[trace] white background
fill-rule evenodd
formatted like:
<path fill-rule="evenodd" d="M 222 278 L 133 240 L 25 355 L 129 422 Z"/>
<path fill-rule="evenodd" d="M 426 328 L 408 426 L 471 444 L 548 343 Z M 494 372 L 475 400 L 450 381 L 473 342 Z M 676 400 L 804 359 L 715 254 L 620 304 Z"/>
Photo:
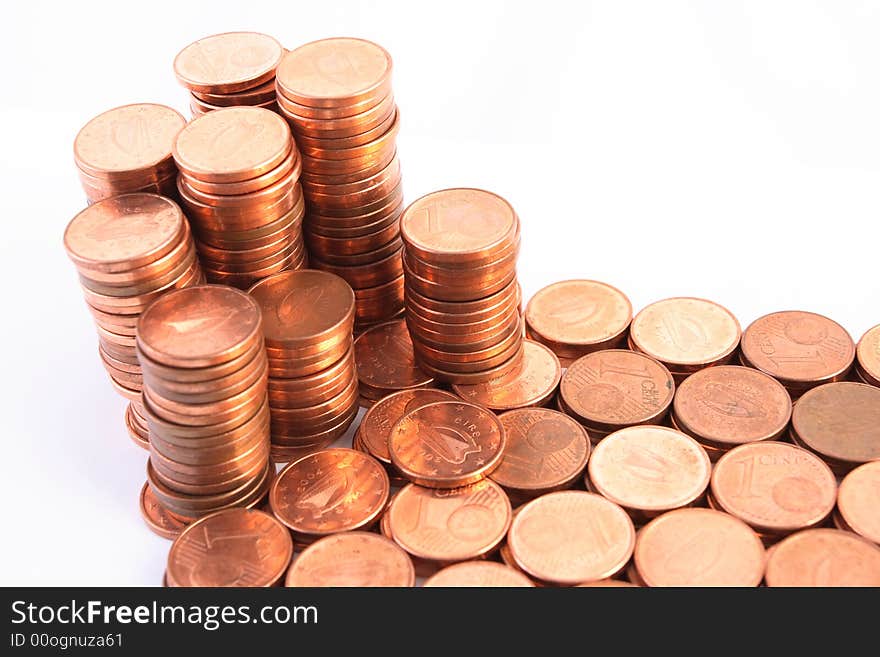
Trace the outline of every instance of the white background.
<path fill-rule="evenodd" d="M 330 35 L 360 36 L 380 42 L 395 57 L 394 89 L 402 114 L 400 145 L 407 200 L 446 186 L 479 186 L 508 197 L 523 220 L 520 278 L 527 297 L 544 284 L 568 277 L 596 278 L 616 285 L 629 295 L 636 309 L 663 297 L 697 295 L 726 304 L 745 325 L 766 312 L 796 308 L 831 315 L 857 337 L 880 320 L 880 184 L 880 3 L 799 0 L 740 2 L 385 2 L 297 1 L 45 3 L 24 0 L 6 8 L 3 16 L 0 166 L 3 286 L 0 451 L 3 514 L 0 535 L 0 585 L 154 585 L 160 582 L 169 543 L 146 530 L 137 508 L 147 454 L 130 443 L 123 426 L 124 401 L 112 389 L 97 355 L 95 332 L 62 245 L 63 228 L 84 203 L 72 159 L 73 136 L 92 115 L 121 104 L 147 101 L 171 104 L 187 114 L 186 94 L 171 72 L 176 51 L 199 37 L 228 30 L 259 30 L 275 35 L 287 48 Z"/>

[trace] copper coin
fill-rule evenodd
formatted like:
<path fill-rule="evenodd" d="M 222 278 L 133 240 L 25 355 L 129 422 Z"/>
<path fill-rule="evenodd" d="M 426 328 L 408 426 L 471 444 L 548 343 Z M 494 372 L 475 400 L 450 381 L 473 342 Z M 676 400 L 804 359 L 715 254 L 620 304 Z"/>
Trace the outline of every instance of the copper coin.
<path fill-rule="evenodd" d="M 462 402 L 438 401 L 408 412 L 393 428 L 389 440 L 389 452 L 393 465 L 411 481 L 433 488 L 451 488 L 465 485 L 478 481 L 493 471 L 500 463 L 505 445 L 504 429 L 499 420 L 489 411 L 479 406 Z"/>
<path fill-rule="evenodd" d="M 724 363 L 731 358 L 739 345 L 741 330 L 738 321 L 727 309 L 713 302 L 703 299 L 682 297 L 662 300 L 647 306 L 634 317 L 630 329 L 630 339 L 636 349 L 657 359 L 677 374 L 694 371 L 709 365 Z"/>
<path fill-rule="evenodd" d="M 518 218 L 510 204 L 500 197 L 487 191 L 474 189 L 449 189 L 428 194 L 413 202 L 405 211 L 401 220 L 401 231 L 408 248 L 419 257 L 431 262 L 461 263 L 492 259 L 492 255 L 505 247 L 517 232 Z"/>
<path fill-rule="evenodd" d="M 389 539 L 373 533 L 361 532 L 347 532 L 322 538 L 305 549 L 290 566 L 285 581 L 286 587 L 411 587 L 415 585 L 415 572 L 412 561 L 406 552 Z"/>
<path fill-rule="evenodd" d="M 295 533 L 315 537 L 368 527 L 374 523 L 384 508 L 389 496 L 389 480 L 384 468 L 374 458 L 351 449 L 335 448 L 314 453 L 291 463 L 278 474 L 270 492 L 270 502 L 277 517 Z"/>
<path fill-rule="evenodd" d="M 817 314 L 799 311 L 784 311 L 766 315 L 754 321 L 744 332 L 742 346 L 743 362 L 772 376 L 789 388 L 801 392 L 817 385 L 842 379 L 847 374 L 854 359 L 855 349 L 851 338 L 845 329 L 831 319 Z"/>
<path fill-rule="evenodd" d="M 284 52 L 280 43 L 270 36 L 254 32 L 230 32 L 206 37 L 192 43 L 178 53 L 173 64 L 175 74 L 180 83 L 191 90 L 214 93 L 228 93 L 250 89 L 271 80 Z"/>
<path fill-rule="evenodd" d="M 329 273 L 315 270 L 300 270 L 280 273 L 262 280 L 249 289 L 249 294 L 255 298 L 262 310 L 266 343 L 270 346 L 302 346 L 319 343 L 336 334 L 349 335 L 354 320 L 355 298 L 350 286 L 337 276 Z"/>
<path fill-rule="evenodd" d="M 598 495 L 580 491 L 560 491 L 539 497 L 520 508 L 510 528 L 508 543 L 513 559 L 522 570 L 541 581 L 553 584 L 570 586 L 611 577 L 624 568 L 632 554 L 635 542 L 635 532 L 633 524 L 626 512 L 614 503 Z"/>
<path fill-rule="evenodd" d="M 744 521 L 761 533 L 782 534 L 818 525 L 824 522 L 834 508 L 837 489 L 835 477 L 827 465 L 809 451 L 789 444 L 773 441 L 744 444 L 733 449 L 719 459 L 712 474 L 711 489 L 713 500 L 718 508 Z"/>
<path fill-rule="evenodd" d="M 791 398 L 785 388 L 770 376 L 754 369 L 738 366 L 718 366 L 696 372 L 683 381 L 676 392 L 673 408 L 676 424 L 687 433 L 702 441 L 724 447 L 751 442 L 776 439 L 785 431 L 792 412 Z"/>
<path fill-rule="evenodd" d="M 263 108 L 242 106 L 226 108 L 211 112 L 192 121 L 178 134 L 173 147 L 174 158 L 179 168 L 189 176 L 212 182 L 238 182 L 259 176 L 277 167 L 287 156 L 291 149 L 291 133 L 286 121 L 275 113 Z"/>
<path fill-rule="evenodd" d="M 368 410 L 361 422 L 358 435 L 368 453 L 387 465 L 391 465 L 391 458 L 388 449 L 389 439 L 393 428 L 405 415 L 419 407 L 438 401 L 456 401 L 455 396 L 445 391 L 428 389 L 414 389 L 398 391 L 381 399 Z"/>
<path fill-rule="evenodd" d="M 390 81 L 392 62 L 390 55 L 378 45 L 366 40 L 351 38 L 331 38 L 308 43 L 285 54 L 277 69 L 276 76 L 279 92 L 297 103 L 312 107 L 326 107 L 349 106 L 369 98 L 384 96 Z"/>
<path fill-rule="evenodd" d="M 766 567 L 766 584 L 773 587 L 880 587 L 880 548 L 853 533 L 832 529 L 813 529 L 796 533 L 777 544 L 769 555 Z"/>
<path fill-rule="evenodd" d="M 501 376 L 482 383 L 470 385 L 453 384 L 453 391 L 465 400 L 498 411 L 542 405 L 553 396 L 561 378 L 561 369 L 558 359 L 550 349 L 536 342 L 525 340 L 523 344 L 524 350 L 522 359 L 519 365 Z"/>
<path fill-rule="evenodd" d="M 848 529 L 875 543 L 880 545 L 880 506 L 878 502 L 880 498 L 880 461 L 876 461 L 857 467 L 844 477 L 838 489 L 837 506 L 837 511 Z"/>
<path fill-rule="evenodd" d="M 242 509 L 228 509 L 205 517 L 186 528 L 174 542 L 168 555 L 167 574 L 168 581 L 171 586 L 258 587 L 272 586 L 282 578 L 292 557 L 293 545 L 289 532 L 272 516 L 261 511 Z"/>
<path fill-rule="evenodd" d="M 161 105 L 144 103 L 122 106 L 100 114 L 87 123 L 76 136 L 74 143 L 74 154 L 77 166 L 91 176 L 115 179 L 142 175 L 159 167 L 168 168 L 175 136 L 187 124 L 183 116 L 171 108 Z"/>
<path fill-rule="evenodd" d="M 388 525 L 393 539 L 412 556 L 437 562 L 451 563 L 470 560 L 493 551 L 503 539 L 510 525 L 511 509 L 509 499 L 498 485 L 487 479 L 471 485 L 452 489 L 432 489 L 410 484 L 401 489 L 394 499 L 388 513 Z"/>
<path fill-rule="evenodd" d="M 668 369 L 656 360 L 646 355 L 626 350 L 602 350 L 585 355 L 572 363 L 562 377 L 560 385 L 560 397 L 569 412 L 589 427 L 595 427 L 602 431 L 612 431 L 629 425 L 657 423 L 664 417 L 673 399 L 675 388 L 673 378 Z"/>
<path fill-rule="evenodd" d="M 745 523 L 730 515 L 709 509 L 687 508 L 668 512 L 654 519 L 638 532 L 634 553 L 634 561 L 641 580 L 648 586 L 723 586 L 754 587 L 761 583 L 764 573 L 765 550 L 758 535 Z"/>
<path fill-rule="evenodd" d="M 625 508 L 638 517 L 650 517 L 666 511 L 690 505 L 702 497 L 710 480 L 711 464 L 707 454 L 695 440 L 680 432 L 666 427 L 647 425 L 624 428 L 604 438 L 595 448 L 588 464 L 588 472 L 590 488 Z"/>
<path fill-rule="evenodd" d="M 552 284 L 539 290 L 527 304 L 525 314 L 528 329 L 537 340 L 548 345 L 558 354 L 575 357 L 594 351 L 616 346 L 620 343 L 632 319 L 632 307 L 628 298 L 618 289 L 602 282 L 587 280 L 569 280 Z"/>
<path fill-rule="evenodd" d="M 467 561 L 445 567 L 425 581 L 424 587 L 440 587 L 444 588 L 455 587 L 534 587 L 534 583 L 527 577 L 520 572 L 506 565 L 489 561 Z"/>
<path fill-rule="evenodd" d="M 406 324 L 403 320 L 395 320 L 372 328 L 361 334 L 354 342 L 355 355 L 359 380 L 370 387 L 391 391 L 418 387 L 431 384 L 432 378 L 423 372 L 416 363 L 412 343 Z"/>
<path fill-rule="evenodd" d="M 140 493 L 140 508 L 142 516 L 149 529 L 158 535 L 169 540 L 173 540 L 186 528 L 187 524 L 169 514 L 159 503 L 146 481 Z"/>
<path fill-rule="evenodd" d="M 866 384 L 851 382 L 837 382 L 819 386 L 808 391 L 799 399 L 792 414 L 792 435 L 796 442 L 816 453 L 832 466 L 833 471 L 844 472 L 864 462 L 880 460 L 880 389 Z"/>
<path fill-rule="evenodd" d="M 138 347 L 150 358 L 168 365 L 192 368 L 217 365 L 244 353 L 255 341 L 260 341 L 262 328 L 260 309 L 254 300 L 246 294 L 232 288 L 214 285 L 205 285 L 169 292 L 142 313 L 138 326 Z"/>
<path fill-rule="evenodd" d="M 507 490 L 530 496 L 534 496 L 566 487 L 579 478 L 587 464 L 591 449 L 588 435 L 581 425 L 562 413 L 547 409 L 527 408 L 505 412 L 498 417 L 505 431 L 506 443 L 503 457 L 499 466 L 490 474 L 490 478 Z"/>
<path fill-rule="evenodd" d="M 870 329 L 863 335 L 858 344 L 857 349 L 857 368 L 859 376 L 867 383 L 880 387 L 880 324 Z"/>
<path fill-rule="evenodd" d="M 185 234 L 185 220 L 179 206 L 171 200 L 152 194 L 129 194 L 101 201 L 90 206 L 75 216 L 67 226 L 64 236 L 64 244 L 69 256 L 78 268 L 88 271 L 118 273 L 148 265 L 170 252 L 181 240 Z"/>

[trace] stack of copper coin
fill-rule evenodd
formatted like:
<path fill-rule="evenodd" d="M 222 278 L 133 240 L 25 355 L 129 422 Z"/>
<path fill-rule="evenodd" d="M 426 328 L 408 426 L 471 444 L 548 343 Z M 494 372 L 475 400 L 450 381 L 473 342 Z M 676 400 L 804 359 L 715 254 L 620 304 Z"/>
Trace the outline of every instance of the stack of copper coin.
<path fill-rule="evenodd" d="M 715 462 L 723 453 L 738 445 L 765 440 L 776 440 L 785 432 L 792 414 L 792 402 L 786 389 L 772 377 L 754 369 L 733 365 L 726 365 L 705 369 L 693 374 L 683 381 L 676 392 L 671 417 L 672 426 L 696 439 Z"/>
<path fill-rule="evenodd" d="M 632 317 L 632 307 L 628 298 L 619 290 L 607 284 L 590 280 L 569 280 L 555 283 L 541 289 L 530 300 L 526 308 L 525 316 L 527 336 L 548 346 L 566 366 L 572 361 L 588 353 L 605 349 L 612 349 L 624 346 L 626 336 Z"/>
<path fill-rule="evenodd" d="M 176 203 L 159 195 L 138 193 L 119 196 L 95 203 L 75 216 L 65 231 L 64 245 L 78 272 L 85 299 L 96 323 L 99 336 L 99 353 L 116 389 L 131 402 L 126 414 L 126 425 L 133 440 L 143 448 L 148 446 L 147 424 L 141 400 L 142 378 L 135 347 L 135 330 L 139 316 L 154 300 L 169 290 L 199 284 L 203 281 L 188 223 Z"/>
<path fill-rule="evenodd" d="M 269 401 L 271 413 L 272 454 L 277 460 L 288 461 L 322 448 L 343 434 L 356 416 L 358 408 L 358 383 L 352 345 L 352 329 L 355 311 L 355 302 L 352 290 L 344 280 L 330 273 L 316 270 L 300 270 L 275 274 L 254 285 L 249 292 L 262 310 L 269 371 Z"/>
<path fill-rule="evenodd" d="M 855 347 L 849 333 L 835 321 L 815 313 L 800 311 L 782 311 L 766 315 L 754 321 L 743 333 L 740 358 L 742 364 L 760 370 L 776 379 L 785 386 L 794 401 L 808 390 L 822 384 L 844 380 L 852 367 L 855 356 Z"/>
<path fill-rule="evenodd" d="M 422 371 L 416 363 L 411 339 L 405 321 L 401 319 L 388 322 L 370 328 L 358 336 L 354 343 L 355 358 L 360 386 L 361 405 L 368 407 L 374 403 L 397 391 L 433 387 L 433 378 Z"/>
<path fill-rule="evenodd" d="M 691 374 L 704 368 L 729 363 L 734 357 L 740 342 L 741 330 L 738 320 L 731 312 L 719 304 L 703 299 L 688 297 L 663 299 L 646 307 L 632 319 L 628 341 L 630 349 L 644 353 L 663 363 L 672 372 L 677 384 Z"/>
<path fill-rule="evenodd" d="M 673 376 L 663 364 L 645 354 L 621 349 L 610 349 L 589 353 L 570 364 L 561 379 L 557 404 L 558 408 L 578 421 L 586 428 L 592 441 L 597 442 L 609 434 L 629 426 L 662 423 L 674 398 L 675 386 Z"/>
<path fill-rule="evenodd" d="M 520 243 L 520 220 L 510 204 L 497 195 L 478 189 L 450 189 L 431 193 L 417 200 L 406 209 L 401 221 L 401 230 L 405 245 L 406 318 L 418 363 L 423 370 L 441 381 L 466 384 L 483 382 L 501 375 L 517 366 L 523 354 L 523 330 L 520 313 L 516 266 Z"/>
<path fill-rule="evenodd" d="M 332 38 L 306 44 L 285 54 L 277 70 L 277 99 L 280 111 L 289 121 L 303 158 L 302 183 L 308 207 L 305 232 L 314 267 L 341 275 L 356 292 L 358 325 L 367 325 L 392 318 L 403 310 L 403 286 L 399 221 L 403 200 L 400 164 L 397 157 L 396 138 L 400 123 L 391 88 L 392 60 L 386 51 L 372 42 L 350 38 Z"/>
<path fill-rule="evenodd" d="M 860 381 L 880 388 L 880 325 L 877 325 L 867 331 L 860 340 L 857 346 L 857 359 L 855 369 L 856 376 Z"/>
<path fill-rule="evenodd" d="M 268 35 L 252 32 L 230 32 L 207 37 L 194 42 L 179 52 L 174 61 L 173 68 L 178 81 L 191 92 L 190 105 L 193 116 L 197 117 L 214 110 L 232 106 L 254 106 L 277 110 L 275 99 L 275 70 L 284 52 L 280 43 Z"/>
<path fill-rule="evenodd" d="M 268 365 L 264 346 L 260 308 L 249 295 L 227 286 L 205 285 L 169 292 L 142 313 L 137 326 L 137 351 L 144 375 L 143 397 L 150 434 L 150 458 L 146 473 L 151 491 L 160 506 L 178 518 L 193 519 L 230 507 L 257 505 L 267 494 L 275 471 L 269 457 L 269 412 L 267 394 Z"/>
<path fill-rule="evenodd" d="M 175 197 L 177 169 L 172 156 L 172 147 L 176 136 L 186 123 L 185 119 L 176 111 L 169 107 L 153 104 L 134 104 L 120 107 L 104 112 L 87 123 L 76 136 L 74 143 L 74 156 L 82 186 L 90 203 L 117 195 L 138 192 L 148 192 Z"/>
<path fill-rule="evenodd" d="M 194 120 L 179 133 L 173 147 L 174 158 L 180 170 L 178 190 L 193 228 L 202 265 L 208 280 L 244 289 L 262 278 L 281 271 L 304 267 L 307 257 L 302 239 L 303 197 L 298 181 L 302 164 L 286 121 L 269 110 L 253 107 L 231 107 L 211 112 Z"/>

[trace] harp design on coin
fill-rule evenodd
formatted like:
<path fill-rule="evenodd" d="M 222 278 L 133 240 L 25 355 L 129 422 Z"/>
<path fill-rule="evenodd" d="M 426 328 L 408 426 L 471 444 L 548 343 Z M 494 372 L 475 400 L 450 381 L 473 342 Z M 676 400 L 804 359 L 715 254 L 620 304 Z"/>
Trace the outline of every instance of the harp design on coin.
<path fill-rule="evenodd" d="M 150 125 L 141 114 L 123 121 L 115 121 L 111 129 L 111 141 L 118 150 L 127 155 L 134 156 L 154 148 L 154 137 L 150 129 Z"/>
<path fill-rule="evenodd" d="M 323 304 L 319 307 L 325 295 L 323 287 L 319 285 L 312 285 L 290 291 L 279 303 L 276 308 L 276 317 L 280 323 L 288 326 L 302 324 L 309 315 L 319 315 L 324 308 Z"/>
<path fill-rule="evenodd" d="M 482 451 L 481 446 L 477 445 L 473 438 L 465 432 L 455 427 L 446 425 L 430 426 L 420 423 L 418 431 L 418 439 L 423 447 L 431 452 L 433 456 L 454 465 L 459 465 L 465 462 L 468 456 Z"/>
<path fill-rule="evenodd" d="M 711 572 L 721 560 L 725 551 L 724 536 L 710 531 L 700 530 L 695 532 L 668 554 L 663 564 L 664 571 L 677 578 L 686 577 L 686 582 L 699 582 L 703 576 Z"/>
<path fill-rule="evenodd" d="M 166 320 L 165 325 L 177 333 L 183 335 L 190 335 L 208 330 L 210 328 L 216 330 L 231 322 L 239 316 L 240 312 L 236 311 L 229 313 L 228 310 L 221 307 L 216 307 L 212 308 L 204 308 L 200 310 L 197 316 L 177 319 Z"/>
<path fill-rule="evenodd" d="M 159 231 L 161 227 L 160 219 L 152 213 L 141 213 L 139 208 L 123 208 L 124 215 L 132 215 L 137 217 L 138 225 L 134 226 L 128 221 L 108 221 L 87 227 L 82 233 L 85 237 L 96 242 L 101 242 L 131 240 L 142 240 L 144 235 Z"/>
<path fill-rule="evenodd" d="M 310 512 L 314 517 L 319 518 L 331 513 L 338 507 L 345 503 L 351 490 L 351 483 L 343 470 L 339 469 L 330 469 L 319 474 L 312 480 L 300 487 L 295 506 L 299 509 Z"/>
<path fill-rule="evenodd" d="M 359 78 L 363 76 L 358 60 L 353 60 L 346 50 L 339 49 L 329 52 L 323 52 L 313 59 L 314 70 L 322 79 L 338 86 L 340 90 L 347 91 L 351 85 L 352 78 Z"/>
<path fill-rule="evenodd" d="M 228 158 L 234 156 L 251 141 L 259 137 L 266 129 L 264 124 L 247 120 L 239 115 L 216 132 L 210 142 L 210 150 L 220 158 Z"/>
<path fill-rule="evenodd" d="M 709 339 L 705 329 L 701 323 L 692 317 L 685 315 L 664 315 L 661 319 L 661 334 L 678 349 L 687 353 L 697 348 L 709 345 Z"/>
<path fill-rule="evenodd" d="M 619 463 L 636 478 L 654 482 L 663 482 L 668 481 L 668 476 L 674 465 L 670 460 L 650 449 L 641 445 L 628 445 L 624 454 L 619 458 Z"/>
<path fill-rule="evenodd" d="M 752 419 L 766 417 L 766 412 L 760 400 L 749 394 L 732 386 L 720 383 L 708 383 L 705 389 L 705 396 L 700 397 L 700 402 L 709 409 L 719 414 L 740 419 Z"/>
<path fill-rule="evenodd" d="M 599 304 L 593 299 L 586 295 L 577 295 L 569 300 L 562 298 L 550 302 L 550 306 L 546 311 L 547 317 L 566 327 L 572 327 L 590 323 L 598 316 L 601 311 Z"/>

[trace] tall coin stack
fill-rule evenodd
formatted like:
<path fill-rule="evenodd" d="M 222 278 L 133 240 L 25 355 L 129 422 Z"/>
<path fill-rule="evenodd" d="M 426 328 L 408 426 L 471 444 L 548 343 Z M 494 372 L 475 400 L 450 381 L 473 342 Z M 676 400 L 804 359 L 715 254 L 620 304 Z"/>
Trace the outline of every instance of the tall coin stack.
<path fill-rule="evenodd" d="M 305 211 L 302 190 L 298 183 L 301 161 L 286 121 L 273 112 L 257 107 L 234 107 L 211 112 L 194 120 L 179 133 L 173 147 L 174 158 L 180 170 L 178 190 L 192 224 L 201 261 L 208 281 L 245 289 L 262 278 L 281 271 L 304 267 L 307 256 L 302 238 L 302 219 Z"/>
<path fill-rule="evenodd" d="M 422 370 L 441 381 L 466 384 L 486 381 L 509 371 L 518 364 L 522 356 L 523 329 L 521 321 L 516 265 L 520 242 L 520 220 L 510 204 L 497 195 L 479 189 L 449 189 L 428 194 L 412 203 L 404 212 L 401 222 L 404 251 L 406 317 L 417 361 Z"/>
<path fill-rule="evenodd" d="M 179 82 L 190 91 L 190 107 L 194 118 L 214 110 L 232 106 L 256 106 L 276 111 L 275 95 L 275 70 L 284 52 L 280 43 L 269 35 L 252 32 L 230 32 L 207 37 L 192 43 L 179 52 L 173 64 L 175 74 Z"/>
<path fill-rule="evenodd" d="M 135 328 L 140 314 L 150 303 L 168 290 L 199 284 L 203 281 L 188 223 L 176 203 L 159 195 L 138 193 L 118 196 L 95 203 L 75 216 L 68 225 L 64 235 L 64 245 L 78 272 L 85 299 L 96 324 L 99 337 L 99 354 L 117 391 L 130 401 L 126 416 L 126 425 L 132 439 L 141 447 L 148 448 L 148 430 L 141 398 L 142 375 L 135 348 Z"/>
<path fill-rule="evenodd" d="M 100 114 L 87 123 L 76 136 L 74 143 L 74 156 L 81 183 L 90 203 L 117 195 L 138 192 L 148 192 L 175 197 L 177 170 L 171 152 L 175 137 L 187 122 L 177 111 L 169 107 L 147 103 L 122 106 Z"/>
<path fill-rule="evenodd" d="M 275 472 L 269 457 L 269 413 L 267 395 L 268 366 L 265 352 L 260 309 L 250 296 L 227 286 L 205 285 L 172 292 L 159 299 L 142 314 L 137 328 L 137 349 L 144 376 L 143 394 L 150 434 L 150 457 L 147 469 L 148 485 L 159 504 L 176 517 L 191 520 L 225 508 L 255 505 L 265 497 Z"/>
<path fill-rule="evenodd" d="M 354 419 L 358 409 L 358 386 L 352 342 L 352 330 L 355 312 L 355 298 L 350 286 L 338 276 L 318 270 L 300 270 L 276 274 L 257 283 L 248 291 L 262 310 L 269 374 L 269 401 L 271 412 L 272 455 L 280 461 L 291 461 L 325 446 L 343 434 Z"/>
<path fill-rule="evenodd" d="M 356 323 L 360 327 L 384 321 L 398 315 L 403 310 L 403 285 L 399 220 L 403 207 L 401 170 L 396 147 L 399 119 L 391 88 L 392 60 L 386 51 L 372 42 L 350 38 L 333 38 L 309 43 L 285 54 L 277 70 L 277 100 L 280 112 L 288 119 L 302 154 L 303 164 L 302 184 L 308 207 L 304 229 L 313 267 L 339 275 L 353 287 L 357 301 Z"/>

